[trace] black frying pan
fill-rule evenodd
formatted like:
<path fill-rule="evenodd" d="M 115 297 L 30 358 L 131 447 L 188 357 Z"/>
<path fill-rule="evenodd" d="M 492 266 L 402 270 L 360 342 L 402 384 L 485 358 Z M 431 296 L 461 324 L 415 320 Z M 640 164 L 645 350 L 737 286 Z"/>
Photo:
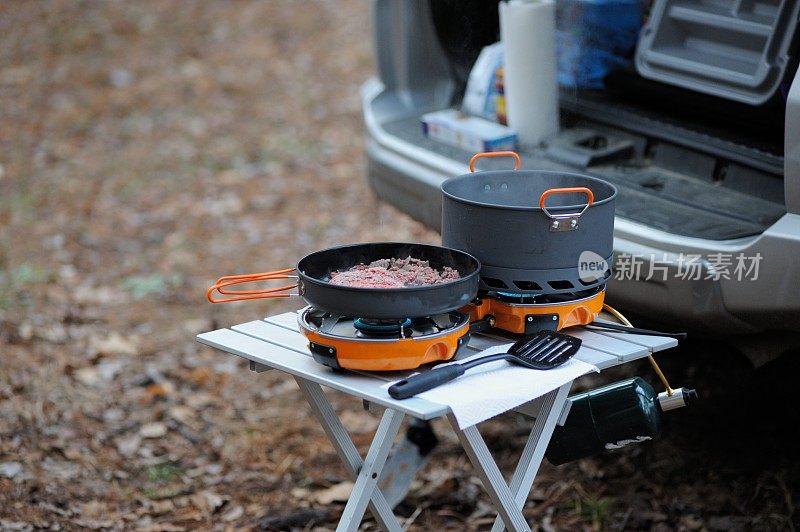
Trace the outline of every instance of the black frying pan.
<path fill-rule="evenodd" d="M 311 305 L 336 315 L 379 319 L 395 319 L 428 316 L 454 310 L 470 302 L 478 292 L 480 264 L 476 258 L 462 251 L 431 245 L 408 243 L 368 243 L 342 246 L 315 252 L 301 259 L 296 267 L 272 272 L 221 277 L 207 292 L 208 300 L 213 303 L 265 298 L 289 297 L 286 291 L 297 287 L 299 294 Z M 367 264 L 380 259 L 410 257 L 428 261 L 432 268 L 439 270 L 447 266 L 459 271 L 460 279 L 440 284 L 398 288 L 360 288 L 334 285 L 329 282 L 331 272 L 349 269 L 358 264 Z M 249 282 L 292 278 L 294 269 L 298 280 L 297 284 L 262 290 L 229 290 L 231 286 Z M 224 295 L 233 296 L 225 299 L 214 299 L 214 290 Z"/>

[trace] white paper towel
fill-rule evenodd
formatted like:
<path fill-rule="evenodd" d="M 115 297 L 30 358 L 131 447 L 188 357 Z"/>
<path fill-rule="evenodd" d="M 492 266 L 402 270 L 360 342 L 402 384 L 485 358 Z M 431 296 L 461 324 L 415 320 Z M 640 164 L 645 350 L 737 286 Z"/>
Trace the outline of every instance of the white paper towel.
<path fill-rule="evenodd" d="M 505 56 L 504 77 L 508 123 L 517 133 L 521 146 L 532 147 L 558 132 L 558 94 L 555 40 L 555 4 L 553 0 L 513 0 L 499 3 L 500 27 Z"/>
<path fill-rule="evenodd" d="M 416 396 L 436 403 L 448 405 L 452 410 L 460 428 L 465 428 L 479 423 L 537 398 L 587 373 L 600 371 L 594 366 L 573 358 L 561 366 L 547 371 L 532 370 L 503 361 L 493 362 L 475 367 L 453 381 Z M 506 352 L 512 344 L 507 344 L 490 348 L 459 362 L 491 354 Z M 393 382 L 384 386 L 388 388 Z"/>

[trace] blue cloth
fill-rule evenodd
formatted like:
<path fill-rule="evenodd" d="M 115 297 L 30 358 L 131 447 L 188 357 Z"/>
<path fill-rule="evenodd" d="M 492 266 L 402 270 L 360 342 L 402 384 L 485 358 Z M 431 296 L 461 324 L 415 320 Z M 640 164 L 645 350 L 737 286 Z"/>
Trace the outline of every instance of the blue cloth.
<path fill-rule="evenodd" d="M 629 66 L 632 53 L 635 48 L 642 24 L 643 0 L 558 0 L 556 10 L 556 36 L 558 81 L 561 86 L 576 88 L 604 88 L 603 81 L 607 74 L 613 70 Z"/>

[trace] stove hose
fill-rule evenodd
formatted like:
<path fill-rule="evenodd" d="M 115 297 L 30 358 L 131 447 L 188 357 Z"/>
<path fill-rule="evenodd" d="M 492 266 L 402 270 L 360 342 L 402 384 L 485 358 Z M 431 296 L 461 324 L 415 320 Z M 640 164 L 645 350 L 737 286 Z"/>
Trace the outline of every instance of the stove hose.
<path fill-rule="evenodd" d="M 648 355 L 648 360 L 660 380 L 665 388 L 667 396 L 671 397 L 674 395 L 675 391 L 670 385 L 666 377 L 658 365 L 655 359 L 652 355 Z M 626 327 L 633 327 L 632 323 L 621 313 L 609 305 L 604 303 L 603 309 L 610 313 L 623 323 Z"/>

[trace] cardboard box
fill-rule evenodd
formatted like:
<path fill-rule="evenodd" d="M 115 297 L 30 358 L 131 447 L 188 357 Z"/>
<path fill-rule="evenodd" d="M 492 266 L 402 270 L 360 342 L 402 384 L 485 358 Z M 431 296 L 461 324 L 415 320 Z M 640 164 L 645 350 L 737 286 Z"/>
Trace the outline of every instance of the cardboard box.
<path fill-rule="evenodd" d="M 506 126 L 481 118 L 466 115 L 454 109 L 431 112 L 421 117 L 423 132 L 427 137 L 475 153 L 482 152 L 512 150 L 516 149 L 517 143 L 517 135 L 513 130 Z"/>

